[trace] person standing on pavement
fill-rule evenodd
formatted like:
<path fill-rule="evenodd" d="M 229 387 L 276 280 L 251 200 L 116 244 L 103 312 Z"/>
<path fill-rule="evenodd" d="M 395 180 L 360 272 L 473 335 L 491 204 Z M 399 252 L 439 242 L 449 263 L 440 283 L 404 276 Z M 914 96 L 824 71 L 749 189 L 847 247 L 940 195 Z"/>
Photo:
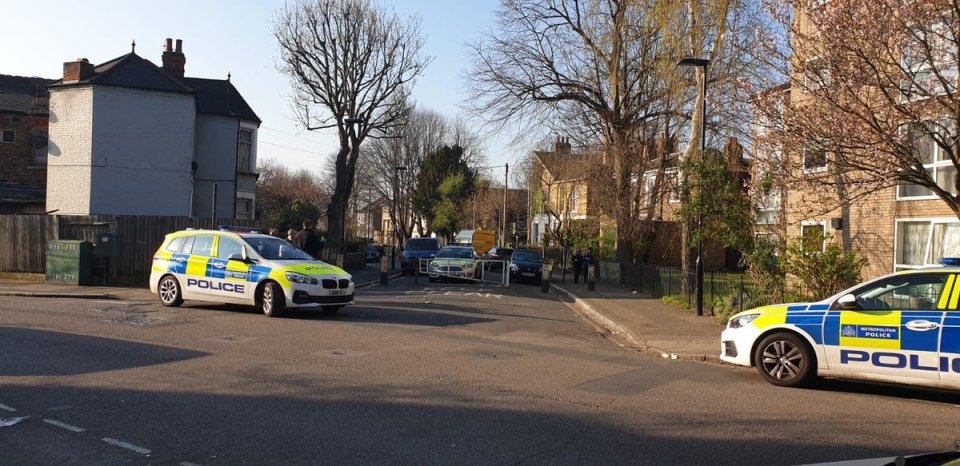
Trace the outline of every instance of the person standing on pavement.
<path fill-rule="evenodd" d="M 582 270 L 583 264 L 583 255 L 580 248 L 577 248 L 574 253 L 572 258 L 573 266 L 573 272 L 574 284 L 578 283 L 578 280 Z"/>
<path fill-rule="evenodd" d="M 288 230 L 287 239 L 286 237 L 287 241 L 288 241 L 292 243 L 294 240 L 295 235 L 297 232 L 296 230 L 291 228 L 291 229 Z"/>
<path fill-rule="evenodd" d="M 313 222 L 306 218 L 302 223 L 302 230 L 294 235 L 293 242 L 294 245 L 308 254 L 315 259 L 319 258 L 321 243 L 320 239 L 313 227 Z"/>
<path fill-rule="evenodd" d="M 585 282 L 589 280 L 590 267 L 593 265 L 594 259 L 592 248 L 588 248 L 587 252 L 584 254 L 583 261 L 583 276 Z"/>

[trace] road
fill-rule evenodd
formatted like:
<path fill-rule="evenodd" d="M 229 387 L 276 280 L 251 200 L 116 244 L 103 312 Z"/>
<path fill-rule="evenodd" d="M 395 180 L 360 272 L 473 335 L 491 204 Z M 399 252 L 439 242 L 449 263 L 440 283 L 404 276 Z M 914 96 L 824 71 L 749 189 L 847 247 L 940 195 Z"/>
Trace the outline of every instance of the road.
<path fill-rule="evenodd" d="M 360 291 L 356 304 L 333 316 L 298 311 L 283 318 L 267 318 L 248 308 L 190 303 L 174 310 L 149 302 L 24 298 L 0 298 L 0 419 L 25 418 L 18 424 L 0 428 L 0 450 L 5 464 L 570 464 L 794 464 L 952 449 L 960 437 L 960 395 L 947 392 L 828 380 L 813 389 L 784 389 L 765 384 L 753 370 L 656 358 L 617 345 L 557 298 L 529 286 L 494 287 L 457 284 L 413 284 L 409 279 L 384 291 Z"/>

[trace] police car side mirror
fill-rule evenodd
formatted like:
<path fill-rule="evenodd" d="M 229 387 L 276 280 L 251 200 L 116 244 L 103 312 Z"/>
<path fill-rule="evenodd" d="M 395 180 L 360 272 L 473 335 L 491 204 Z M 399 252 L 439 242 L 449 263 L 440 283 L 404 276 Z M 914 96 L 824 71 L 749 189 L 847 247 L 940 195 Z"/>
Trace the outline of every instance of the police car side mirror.
<path fill-rule="evenodd" d="M 231 261 L 237 261 L 244 262 L 246 261 L 242 255 L 242 254 L 237 253 L 233 253 L 228 256 L 228 260 Z"/>
<path fill-rule="evenodd" d="M 847 294 L 840 297 L 837 301 L 838 306 L 842 310 L 858 310 L 859 308 L 856 297 L 852 294 Z"/>

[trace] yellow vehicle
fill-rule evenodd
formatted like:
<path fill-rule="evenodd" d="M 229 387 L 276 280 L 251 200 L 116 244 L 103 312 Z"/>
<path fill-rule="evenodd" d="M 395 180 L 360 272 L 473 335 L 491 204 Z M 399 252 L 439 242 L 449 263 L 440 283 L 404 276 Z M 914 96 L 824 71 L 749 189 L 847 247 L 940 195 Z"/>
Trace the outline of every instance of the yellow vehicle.
<path fill-rule="evenodd" d="M 479 229 L 473 230 L 462 230 L 455 236 L 454 244 L 459 245 L 467 245 L 472 246 L 477 255 L 481 256 L 487 253 L 490 249 L 496 245 L 496 234 L 492 231 Z"/>
<path fill-rule="evenodd" d="M 184 230 L 167 235 L 154 257 L 150 279 L 151 292 L 156 293 L 164 306 L 178 307 L 185 299 L 227 303 L 255 305 L 267 316 L 276 316 L 287 308 L 319 307 L 324 313 L 334 313 L 345 305 L 353 304 L 354 286 L 351 275 L 339 268 L 313 258 L 287 241 L 269 235 L 218 230 Z"/>

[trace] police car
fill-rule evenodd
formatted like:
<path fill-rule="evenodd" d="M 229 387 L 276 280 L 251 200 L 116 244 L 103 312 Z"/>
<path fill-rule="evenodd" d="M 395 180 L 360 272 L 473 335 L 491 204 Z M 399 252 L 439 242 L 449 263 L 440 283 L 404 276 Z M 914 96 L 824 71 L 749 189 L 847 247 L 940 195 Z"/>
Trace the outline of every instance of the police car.
<path fill-rule="evenodd" d="M 450 245 L 442 247 L 436 254 L 436 257 L 429 262 L 428 269 L 429 282 L 434 282 L 443 277 L 471 279 L 478 279 L 482 278 L 482 272 L 478 266 L 480 263 L 477 259 L 477 255 L 473 247 L 468 245 Z"/>
<path fill-rule="evenodd" d="M 164 306 L 179 306 L 185 299 L 227 303 L 255 305 L 267 316 L 276 316 L 288 308 L 317 307 L 326 313 L 334 313 L 344 306 L 353 303 L 354 285 L 351 275 L 339 268 L 313 258 L 283 239 L 256 233 L 241 233 L 224 230 L 187 230 L 168 234 L 154 256 L 150 280 L 151 292 L 156 293 Z"/>
<path fill-rule="evenodd" d="M 721 336 L 721 359 L 732 364 L 756 367 L 765 380 L 780 386 L 799 386 L 818 375 L 825 376 L 960 389 L 960 258 L 947 258 L 940 261 L 943 266 L 894 273 L 858 285 L 818 302 L 770 305 L 752 309 L 733 316 Z"/>

